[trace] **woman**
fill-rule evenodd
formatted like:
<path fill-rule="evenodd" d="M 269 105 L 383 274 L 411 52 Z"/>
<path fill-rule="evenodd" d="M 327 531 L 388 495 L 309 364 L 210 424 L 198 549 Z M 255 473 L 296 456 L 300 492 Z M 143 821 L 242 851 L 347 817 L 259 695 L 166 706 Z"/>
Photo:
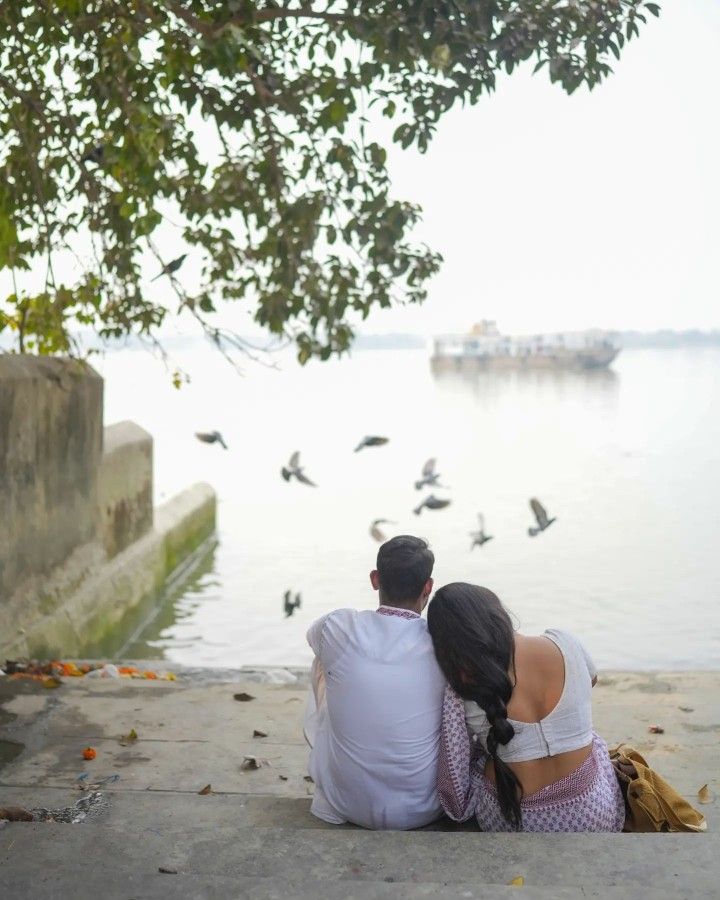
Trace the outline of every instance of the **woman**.
<path fill-rule="evenodd" d="M 597 680 L 595 666 L 580 642 L 568 632 L 550 629 L 541 636 L 524 636 L 514 631 L 509 615 L 495 594 L 488 589 L 464 583 L 453 583 L 438 589 L 428 608 L 428 625 L 439 664 L 449 684 L 445 694 L 439 773 L 439 796 L 445 812 L 456 821 L 465 821 L 474 814 L 483 830 L 553 832 L 571 831 L 618 832 L 623 828 L 625 813 L 624 803 L 605 743 L 592 729 L 591 690 Z"/>

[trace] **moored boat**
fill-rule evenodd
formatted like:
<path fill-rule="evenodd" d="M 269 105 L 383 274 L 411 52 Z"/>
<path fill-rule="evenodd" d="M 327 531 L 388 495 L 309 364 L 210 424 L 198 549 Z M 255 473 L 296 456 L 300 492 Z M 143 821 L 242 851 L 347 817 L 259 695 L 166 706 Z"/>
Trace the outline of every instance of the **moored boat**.
<path fill-rule="evenodd" d="M 493 321 L 484 320 L 474 326 L 469 333 L 461 335 L 443 335 L 435 338 L 432 365 L 438 369 L 474 367 L 505 369 L 530 368 L 607 368 L 620 352 L 619 343 L 612 332 L 595 329 L 580 331 L 514 336 L 502 335 Z"/>

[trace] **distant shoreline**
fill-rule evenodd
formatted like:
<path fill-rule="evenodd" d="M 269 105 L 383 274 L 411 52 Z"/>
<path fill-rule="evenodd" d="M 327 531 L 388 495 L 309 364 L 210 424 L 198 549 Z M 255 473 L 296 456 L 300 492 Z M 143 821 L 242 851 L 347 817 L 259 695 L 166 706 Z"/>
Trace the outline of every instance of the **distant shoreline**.
<path fill-rule="evenodd" d="M 670 349 L 694 347 L 720 347 L 720 329 L 707 331 L 696 329 L 682 331 L 662 330 L 647 332 L 631 330 L 611 332 L 617 335 L 622 349 Z M 385 334 L 357 334 L 350 351 L 385 350 L 417 350 L 429 348 L 432 337 L 411 333 L 398 332 Z M 84 348 L 110 352 L 126 349 L 148 349 L 148 344 L 135 336 L 96 344 L 92 336 L 80 335 L 88 340 Z M 203 335 L 169 335 L 159 340 L 167 351 L 179 351 L 194 348 L 207 340 Z M 0 353 L 13 351 L 12 345 L 0 337 Z M 253 338 L 250 343 L 258 343 L 258 338 Z M 273 349 L 269 343 L 268 349 Z"/>

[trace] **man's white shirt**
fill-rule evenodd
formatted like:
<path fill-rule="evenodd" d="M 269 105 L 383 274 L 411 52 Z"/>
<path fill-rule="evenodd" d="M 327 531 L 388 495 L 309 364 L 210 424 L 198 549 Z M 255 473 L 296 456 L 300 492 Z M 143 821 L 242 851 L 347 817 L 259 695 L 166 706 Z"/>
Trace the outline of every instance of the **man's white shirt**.
<path fill-rule="evenodd" d="M 305 729 L 311 746 L 310 773 L 316 785 L 311 811 L 322 820 L 338 824 L 348 821 L 371 829 L 406 829 L 420 827 L 438 818 L 442 813 L 437 794 L 437 772 L 442 706 L 445 681 L 436 661 L 426 623 L 418 614 L 389 606 L 372 611 L 338 610 L 320 618 L 310 628 L 306 637 L 316 656 L 313 668 L 313 693 L 309 700 Z"/>

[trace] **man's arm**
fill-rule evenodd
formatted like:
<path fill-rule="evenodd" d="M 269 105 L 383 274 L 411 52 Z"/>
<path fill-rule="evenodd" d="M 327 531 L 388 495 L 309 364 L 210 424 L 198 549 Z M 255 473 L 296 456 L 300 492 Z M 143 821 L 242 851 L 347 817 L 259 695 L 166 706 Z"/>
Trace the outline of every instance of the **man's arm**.
<path fill-rule="evenodd" d="M 329 613 L 322 616 L 312 623 L 307 632 L 306 638 L 309 645 L 318 660 L 321 656 L 323 631 L 328 618 L 333 613 Z"/>

